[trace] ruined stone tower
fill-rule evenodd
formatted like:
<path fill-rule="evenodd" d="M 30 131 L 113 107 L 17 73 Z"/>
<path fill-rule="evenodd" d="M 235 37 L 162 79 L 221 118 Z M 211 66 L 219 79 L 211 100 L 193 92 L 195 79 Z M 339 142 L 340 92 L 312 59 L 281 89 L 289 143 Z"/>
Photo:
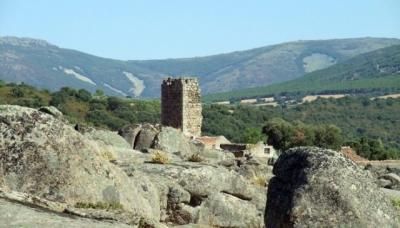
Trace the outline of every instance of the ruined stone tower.
<path fill-rule="evenodd" d="M 197 79 L 185 77 L 176 79 L 170 78 L 163 80 L 161 88 L 161 122 L 163 126 L 170 126 L 176 128 L 181 129 L 184 134 L 188 135 L 199 136 L 201 135 L 202 116 L 202 109 L 200 97 L 200 90 Z"/>

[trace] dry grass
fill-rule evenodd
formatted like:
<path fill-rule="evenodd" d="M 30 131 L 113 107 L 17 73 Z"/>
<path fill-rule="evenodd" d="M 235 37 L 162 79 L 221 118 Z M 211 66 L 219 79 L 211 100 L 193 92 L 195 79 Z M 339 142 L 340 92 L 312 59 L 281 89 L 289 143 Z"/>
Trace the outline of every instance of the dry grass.
<path fill-rule="evenodd" d="M 93 146 L 97 148 L 98 154 L 99 156 L 105 160 L 110 161 L 116 161 L 116 155 L 114 150 L 112 147 L 112 146 L 105 145 L 105 144 L 101 142 L 91 141 L 93 142 Z"/>
<path fill-rule="evenodd" d="M 258 186 L 265 187 L 267 183 L 266 182 L 266 178 L 263 176 L 254 176 L 251 181 L 251 183 Z"/>
<path fill-rule="evenodd" d="M 75 205 L 76 208 L 83 208 L 87 209 L 89 208 L 93 209 L 110 210 L 123 210 L 123 206 L 119 203 L 113 202 L 115 203 L 111 203 L 101 202 L 93 203 L 77 202 Z"/>
<path fill-rule="evenodd" d="M 162 151 L 157 151 L 152 154 L 152 160 L 150 160 L 154 163 L 161 164 L 165 164 L 169 163 L 169 158 L 168 154 Z"/>
<path fill-rule="evenodd" d="M 114 155 L 111 151 L 107 150 L 103 151 L 102 150 L 101 157 L 104 158 L 106 160 L 111 161 L 115 161 L 116 159 Z"/>
<path fill-rule="evenodd" d="M 266 178 L 267 179 L 265 175 L 258 173 L 253 173 L 253 175 L 250 180 L 250 182 L 254 185 L 262 187 L 266 187 L 267 186 L 267 182 Z"/>

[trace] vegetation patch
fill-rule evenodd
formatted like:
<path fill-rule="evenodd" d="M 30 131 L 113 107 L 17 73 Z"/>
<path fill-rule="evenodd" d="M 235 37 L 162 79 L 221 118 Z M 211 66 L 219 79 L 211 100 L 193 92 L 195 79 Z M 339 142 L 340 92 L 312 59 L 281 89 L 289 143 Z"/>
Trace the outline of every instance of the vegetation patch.
<path fill-rule="evenodd" d="M 76 208 L 94 209 L 109 210 L 123 210 L 123 206 L 119 203 L 114 202 L 112 203 L 101 202 L 93 203 L 81 202 L 77 202 L 75 205 Z"/>
<path fill-rule="evenodd" d="M 267 142 L 272 140 L 284 143 L 278 147 L 283 150 L 292 145 L 312 145 L 337 149 L 340 145 L 335 142 L 331 136 L 337 137 L 336 130 L 340 129 L 339 133 L 342 140 L 341 145 L 349 145 L 360 155 L 371 160 L 394 159 L 400 158 L 400 111 L 400 99 L 370 99 L 370 97 L 358 97 L 348 96 L 340 99 L 323 99 L 319 98 L 314 102 L 297 105 L 283 105 L 279 107 L 235 105 L 230 106 L 220 105 L 203 105 L 203 122 L 202 131 L 203 135 L 214 136 L 223 135 L 232 142 L 245 143 Z M 51 93 L 46 90 L 40 90 L 24 84 L 18 84 L 0 82 L 0 104 L 8 104 L 25 106 L 35 108 L 52 105 L 57 107 L 72 124 L 85 125 L 116 130 L 127 124 L 148 123 L 157 124 L 160 120 L 160 100 L 138 100 L 125 98 L 107 97 L 100 92 L 92 94 L 84 90 L 77 90 L 66 87 L 57 92 Z M 263 127 L 268 125 L 272 126 L 271 134 L 262 133 Z M 105 154 L 104 158 L 112 160 L 112 156 Z M 281 119 L 282 124 L 276 122 L 271 125 L 276 119 Z M 328 130 L 327 126 L 331 126 Z"/>
<path fill-rule="evenodd" d="M 160 164 L 165 164 L 169 163 L 169 157 L 167 153 L 162 151 L 157 151 L 152 154 L 151 162 L 153 163 Z"/>
<path fill-rule="evenodd" d="M 106 160 L 109 161 L 115 161 L 116 159 L 116 158 L 113 151 L 112 147 L 108 146 L 105 146 L 105 148 L 100 148 L 100 157 L 101 157 Z"/>
<path fill-rule="evenodd" d="M 397 208 L 399 211 L 400 209 L 400 199 L 392 199 L 392 201 L 391 201 L 393 206 Z"/>
<path fill-rule="evenodd" d="M 222 105 L 203 105 L 203 131 L 205 135 L 223 135 L 231 141 L 244 143 L 257 141 L 261 135 L 263 141 L 271 144 L 275 141 L 279 148 L 283 150 L 292 146 L 306 145 L 337 149 L 342 145 L 351 145 L 359 155 L 372 160 L 396 159 L 400 157 L 400 111 L 400 99 L 378 99 L 372 100 L 367 97 L 348 97 L 337 99 L 318 99 L 314 102 L 293 106 L 286 106 L 272 107 L 262 106 L 258 107 L 237 105 L 230 106 Z M 263 128 L 269 124 L 269 128 L 265 128 L 262 135 Z M 251 131 L 242 130 L 251 128 Z"/>
<path fill-rule="evenodd" d="M 251 181 L 252 184 L 258 186 L 262 187 L 266 187 L 267 185 L 266 176 L 264 175 L 258 174 L 254 174 L 250 181 Z"/>
<path fill-rule="evenodd" d="M 257 87 L 221 93 L 207 95 L 204 100 L 211 101 L 234 100 L 239 100 L 243 98 L 250 98 L 272 96 L 284 93 L 299 93 L 303 96 L 315 93 L 327 92 L 332 93 L 367 93 L 373 90 L 379 90 L 382 92 L 391 92 L 400 91 L 400 79 L 398 71 L 400 64 L 400 45 L 392 46 L 356 56 L 346 61 L 334 65 L 325 69 L 314 71 L 294 80 L 262 87 Z"/>

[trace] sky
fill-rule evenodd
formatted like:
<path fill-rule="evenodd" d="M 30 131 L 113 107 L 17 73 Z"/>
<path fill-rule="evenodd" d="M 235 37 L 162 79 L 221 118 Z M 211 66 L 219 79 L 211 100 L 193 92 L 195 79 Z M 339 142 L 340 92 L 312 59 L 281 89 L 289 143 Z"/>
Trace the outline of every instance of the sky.
<path fill-rule="evenodd" d="M 126 60 L 177 58 L 202 56 L 249 49 L 288 41 L 364 37 L 383 37 L 400 38 L 400 0 L 254 0 L 97 0 L 0 0 L 0 36 L 13 36 L 43 39 L 60 47 L 74 49 L 103 57 Z"/>

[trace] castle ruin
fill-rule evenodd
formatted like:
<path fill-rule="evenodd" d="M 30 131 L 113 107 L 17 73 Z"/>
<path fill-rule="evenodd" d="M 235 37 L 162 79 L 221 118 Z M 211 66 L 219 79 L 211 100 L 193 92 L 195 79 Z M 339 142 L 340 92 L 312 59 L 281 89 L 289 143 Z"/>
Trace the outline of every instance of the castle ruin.
<path fill-rule="evenodd" d="M 170 78 L 163 80 L 161 87 L 161 124 L 164 126 L 169 126 L 174 128 L 181 129 L 184 134 L 194 136 L 201 136 L 202 116 L 202 109 L 200 97 L 200 90 L 197 78 L 183 77 L 185 78 Z"/>

